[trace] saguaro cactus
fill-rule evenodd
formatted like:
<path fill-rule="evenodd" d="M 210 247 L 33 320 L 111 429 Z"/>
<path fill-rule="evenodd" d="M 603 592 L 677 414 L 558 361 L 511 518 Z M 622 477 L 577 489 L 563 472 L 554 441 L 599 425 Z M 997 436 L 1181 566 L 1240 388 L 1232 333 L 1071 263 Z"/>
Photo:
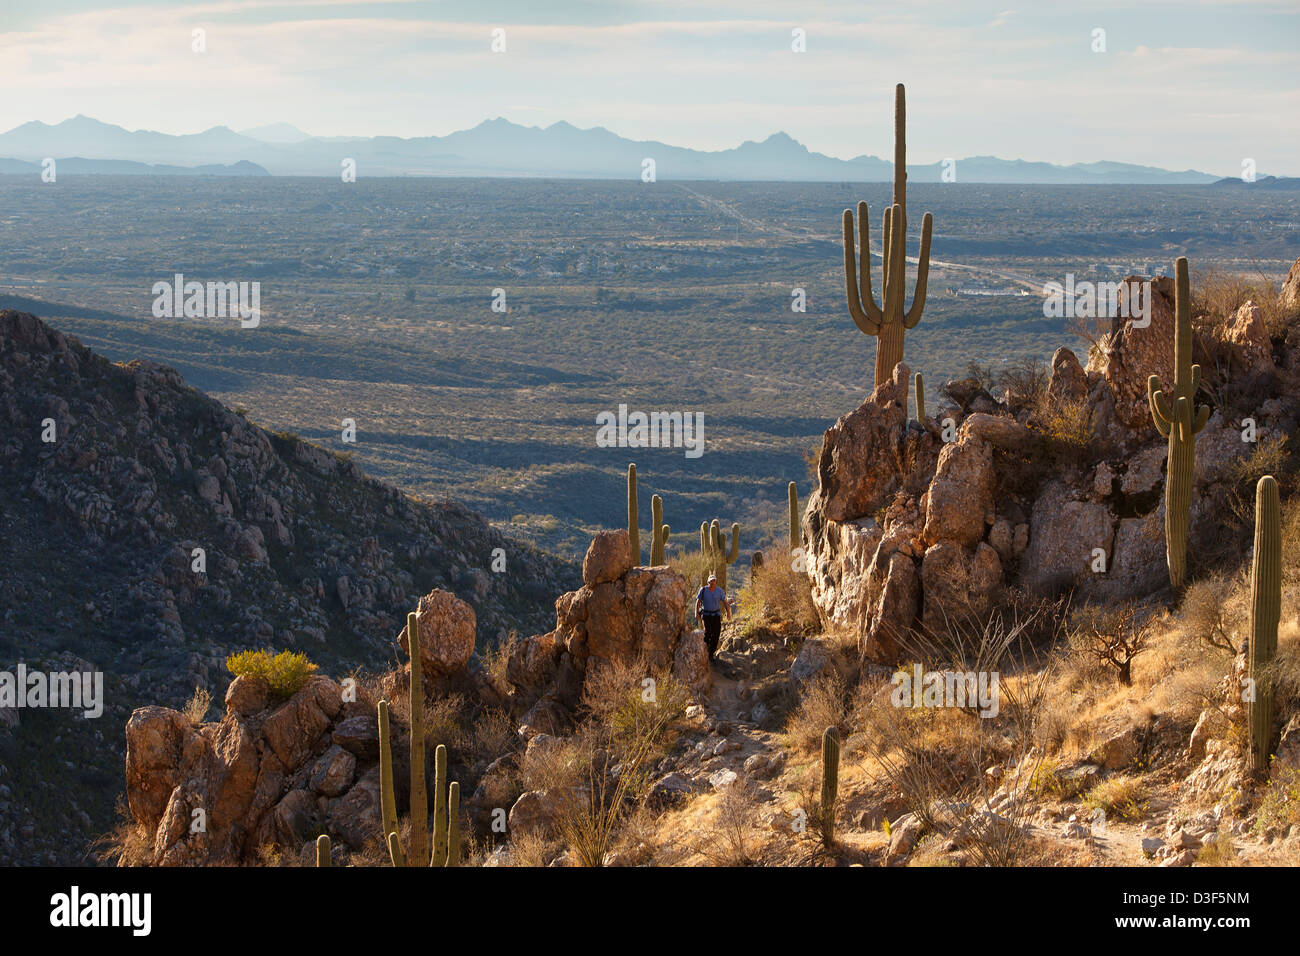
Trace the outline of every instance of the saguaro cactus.
<path fill-rule="evenodd" d="M 657 494 L 652 497 L 652 524 L 651 528 L 652 540 L 650 566 L 660 566 L 666 564 L 666 545 L 671 531 L 670 526 L 662 523 L 662 500 Z"/>
<path fill-rule="evenodd" d="M 332 867 L 331 852 L 331 842 L 328 835 L 323 834 L 318 837 L 316 844 L 316 867 Z"/>
<path fill-rule="evenodd" d="M 798 503 L 797 484 L 792 481 L 788 483 L 789 521 L 789 541 L 791 550 L 801 547 L 802 541 L 800 530 L 800 517 Z"/>
<path fill-rule="evenodd" d="M 1273 476 L 1263 476 L 1256 486 L 1256 521 L 1251 576 L 1250 635 L 1248 653 L 1248 672 L 1255 698 L 1246 702 L 1251 739 L 1251 770 L 1262 772 L 1267 770 L 1274 714 L 1271 678 L 1268 669 L 1276 654 L 1281 603 L 1281 524 L 1278 486 Z"/>
<path fill-rule="evenodd" d="M 636 467 L 634 463 L 629 463 L 627 473 L 627 494 L 628 528 L 634 567 L 640 565 L 641 555 L 639 544 L 639 511 L 637 493 L 637 480 Z"/>
<path fill-rule="evenodd" d="M 410 659 L 410 782 L 411 830 L 409 860 L 420 861 L 428 854 L 429 866 L 456 866 L 459 858 L 459 827 L 458 823 L 459 783 L 447 784 L 447 753 L 444 745 L 438 745 L 435 754 L 435 810 L 433 849 L 429 849 L 427 819 L 428 813 L 425 768 L 424 715 L 418 613 L 409 613 L 407 623 L 408 646 Z M 394 866 L 407 866 L 408 855 L 401 843 L 396 812 L 388 701 L 380 700 L 377 705 L 380 740 L 381 819 L 385 840 Z M 449 830 L 454 835 L 449 841 Z"/>
<path fill-rule="evenodd" d="M 1157 375 L 1148 378 L 1148 395 L 1154 422 L 1160 434 L 1168 438 L 1168 452 L 1165 501 L 1166 509 L 1165 520 L 1167 563 L 1172 587 L 1181 588 L 1186 580 L 1186 556 L 1195 453 L 1195 435 L 1202 430 L 1210 414 L 1210 406 L 1193 407 L 1200 380 L 1200 366 L 1191 363 L 1192 353 L 1188 259 L 1181 257 L 1176 260 L 1175 347 L 1175 379 L 1172 393 L 1166 392 Z"/>
<path fill-rule="evenodd" d="M 822 736 L 821 830 L 824 841 L 829 844 L 833 841 L 835 807 L 838 788 L 838 774 L 840 755 L 840 740 L 838 730 L 833 726 L 828 726 Z"/>
<path fill-rule="evenodd" d="M 882 299 L 877 305 L 872 288 L 870 263 L 868 205 L 859 201 L 857 208 L 857 257 L 860 267 L 855 263 L 854 218 L 852 209 L 843 212 L 843 225 L 846 293 L 850 314 L 860 331 L 878 338 L 875 365 L 875 384 L 879 385 L 892 377 L 894 367 L 903 359 L 905 330 L 914 328 L 920 320 L 924 306 L 927 284 L 933 221 L 930 212 L 924 214 L 915 290 L 911 307 L 904 310 L 906 221 L 906 114 L 904 85 L 896 86 L 893 205 L 884 212 L 882 244 Z"/>
<path fill-rule="evenodd" d="M 733 523 L 731 531 L 730 547 L 727 546 L 727 534 L 722 530 L 718 520 L 714 519 L 712 523 L 702 523 L 700 529 L 701 551 L 705 556 L 706 563 L 705 578 L 710 570 L 717 576 L 719 586 L 726 590 L 726 568 L 737 561 L 739 554 L 739 523 Z"/>
<path fill-rule="evenodd" d="M 926 418 L 925 405 L 925 393 L 923 376 L 920 372 L 916 372 L 914 378 L 916 413 L 916 419 L 918 423 L 924 424 Z"/>

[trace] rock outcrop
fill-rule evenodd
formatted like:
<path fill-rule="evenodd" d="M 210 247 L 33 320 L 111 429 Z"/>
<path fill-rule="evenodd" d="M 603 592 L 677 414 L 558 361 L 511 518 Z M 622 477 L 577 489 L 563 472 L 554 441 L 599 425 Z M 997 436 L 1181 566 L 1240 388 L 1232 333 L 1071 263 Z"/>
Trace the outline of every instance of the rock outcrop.
<path fill-rule="evenodd" d="M 1047 598 L 1070 590 L 1077 599 L 1116 599 L 1151 594 L 1167 584 L 1163 535 L 1165 443 L 1152 425 L 1146 392 L 1148 375 L 1172 376 L 1174 320 L 1172 281 L 1158 278 L 1153 284 L 1150 320 L 1119 317 L 1086 369 L 1068 348 L 1054 353 L 1044 396 L 1029 407 L 1012 407 L 992 396 L 974 379 L 948 383 L 942 391 L 954 403 L 926 423 L 907 423 L 908 368 L 904 364 L 860 406 L 826 431 L 818 464 L 819 485 L 802 515 L 813 600 L 825 625 L 857 631 L 861 653 L 883 663 L 893 663 L 907 634 L 941 631 L 954 617 L 983 614 L 997 603 L 1000 589 L 1010 585 Z M 1264 442 L 1282 438 L 1296 428 L 1300 393 L 1300 343 L 1273 343 L 1256 306 L 1246 302 L 1222 327 L 1221 358 L 1242 379 L 1269 385 L 1240 391 L 1235 403 L 1251 409 L 1255 443 L 1243 440 L 1243 424 L 1216 413 L 1198 437 L 1192 526 L 1199 543 L 1211 543 L 1218 533 L 1212 517 L 1230 499 L 1235 463 Z"/>

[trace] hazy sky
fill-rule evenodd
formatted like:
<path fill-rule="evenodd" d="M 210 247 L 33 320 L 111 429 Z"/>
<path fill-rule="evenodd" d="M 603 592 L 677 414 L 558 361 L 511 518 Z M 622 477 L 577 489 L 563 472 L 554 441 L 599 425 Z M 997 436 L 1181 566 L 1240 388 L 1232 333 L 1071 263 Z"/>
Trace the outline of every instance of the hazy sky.
<path fill-rule="evenodd" d="M 751 0 L 416 2 L 337 0 L 219 0 L 207 3 L 71 0 L 0 0 L 0 61 L 5 65 L 0 130 L 35 119 L 53 123 L 79 113 L 127 127 L 183 133 L 223 124 L 238 130 L 284 120 L 316 135 L 423 135 L 448 133 L 496 116 L 531 125 L 604 126 L 624 136 L 704 149 L 726 148 L 782 130 L 816 151 L 839 157 L 889 154 L 893 83 L 908 84 L 910 162 L 984 154 L 1063 163 L 1109 159 L 1235 176 L 1248 156 L 1262 173 L 1300 175 L 1300 0 L 1204 3 L 1190 0 L 1103 2 L 912 0 L 891 3 Z M 192 30 L 206 30 L 206 53 L 192 53 Z M 806 53 L 790 50 L 794 28 L 806 31 Z M 490 51 L 494 28 L 505 30 L 506 52 Z M 1096 28 L 1105 30 L 1106 52 L 1092 52 Z"/>

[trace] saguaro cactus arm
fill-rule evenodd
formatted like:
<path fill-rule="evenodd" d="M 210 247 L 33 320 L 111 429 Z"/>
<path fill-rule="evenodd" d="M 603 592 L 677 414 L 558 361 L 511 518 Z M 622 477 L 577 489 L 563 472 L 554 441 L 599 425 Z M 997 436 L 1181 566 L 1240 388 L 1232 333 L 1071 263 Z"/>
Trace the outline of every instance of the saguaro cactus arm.
<path fill-rule="evenodd" d="M 921 245 L 918 261 L 917 275 L 912 304 L 903 317 L 903 324 L 906 329 L 911 330 L 918 324 L 922 314 L 926 297 L 933 221 L 931 213 L 927 212 L 923 216 Z"/>
<path fill-rule="evenodd" d="M 858 241 L 856 255 L 854 244 L 854 216 L 851 210 L 844 210 L 843 217 L 844 251 L 847 300 L 850 314 L 859 329 L 867 335 L 878 335 L 884 316 L 874 299 L 871 277 L 869 243 L 868 206 L 866 202 L 859 202 L 857 220 Z M 857 259 L 860 255 L 861 269 L 857 269 Z"/>

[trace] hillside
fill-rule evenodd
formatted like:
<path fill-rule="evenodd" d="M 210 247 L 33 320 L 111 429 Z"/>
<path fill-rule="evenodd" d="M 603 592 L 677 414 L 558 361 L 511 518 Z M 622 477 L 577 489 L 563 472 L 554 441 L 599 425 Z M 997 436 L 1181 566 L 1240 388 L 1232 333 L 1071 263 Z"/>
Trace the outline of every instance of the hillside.
<path fill-rule="evenodd" d="M 271 433 L 185 384 L 177 371 L 151 362 L 112 363 L 29 314 L 0 310 L 0 569 L 0 659 L 6 668 L 103 671 L 105 714 L 91 721 L 60 711 L 0 711 L 0 863 L 79 862 L 92 835 L 103 832 L 111 821 L 123 756 L 119 724 L 144 701 L 181 705 L 200 687 L 220 695 L 228 676 L 223 661 L 230 652 L 256 646 L 300 650 L 325 667 L 378 669 L 390 663 L 407 604 L 432 587 L 454 588 L 474 603 L 480 645 L 544 622 L 548 598 L 576 578 L 576 568 L 503 536 L 473 512 L 453 503 L 416 500 L 364 475 L 355 462 L 286 434 Z M 504 571 L 491 571 L 494 549 L 503 549 Z"/>

